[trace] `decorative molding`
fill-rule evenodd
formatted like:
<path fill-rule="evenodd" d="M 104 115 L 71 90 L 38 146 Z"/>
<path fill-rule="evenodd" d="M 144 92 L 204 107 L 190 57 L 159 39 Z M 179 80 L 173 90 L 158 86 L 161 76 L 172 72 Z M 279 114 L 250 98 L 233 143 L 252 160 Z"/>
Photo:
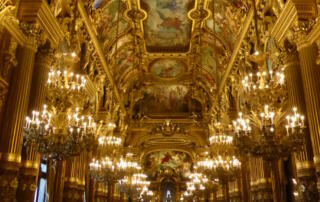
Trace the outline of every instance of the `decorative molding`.
<path fill-rule="evenodd" d="M 37 17 L 37 19 L 39 23 L 43 28 L 45 30 L 49 37 L 50 42 L 55 46 L 58 46 L 59 42 L 63 39 L 64 35 L 65 35 L 59 23 L 56 18 L 51 11 L 49 6 L 47 2 L 43 0 L 39 11 Z"/>
<path fill-rule="evenodd" d="M 291 0 L 289 0 L 285 5 L 285 6 L 277 20 L 274 25 L 272 30 L 271 31 L 271 35 L 277 43 L 281 44 L 286 36 L 290 28 L 293 24 L 298 18 L 298 13 L 296 8 L 295 7 L 295 6 Z"/>
<path fill-rule="evenodd" d="M 123 102 L 118 89 L 116 85 L 115 84 L 114 79 L 112 75 L 109 67 L 107 63 L 99 41 L 98 41 L 96 32 L 94 28 L 93 28 L 87 13 L 84 7 L 82 0 L 79 0 L 77 4 L 78 9 L 81 16 L 83 20 L 88 32 L 91 39 L 95 48 L 100 61 L 110 83 L 113 88 L 113 90 L 118 102 L 120 105 L 121 109 L 125 111 L 124 103 Z"/>
<path fill-rule="evenodd" d="M 218 94 L 221 93 L 232 69 L 235 61 L 239 52 L 240 48 L 250 26 L 254 16 L 254 13 L 253 8 L 251 8 L 248 14 L 244 24 L 243 28 L 239 37 L 234 47 L 234 49 L 230 58 L 229 62 L 227 66 L 224 74 L 219 85 L 218 92 Z M 256 2 L 259 3 L 259 2 L 260 1 Z"/>
<path fill-rule="evenodd" d="M 317 4 L 316 0 L 291 0 L 288 2 L 292 1 L 296 8 L 299 19 L 311 19 L 316 17 L 318 13 L 317 8 Z"/>

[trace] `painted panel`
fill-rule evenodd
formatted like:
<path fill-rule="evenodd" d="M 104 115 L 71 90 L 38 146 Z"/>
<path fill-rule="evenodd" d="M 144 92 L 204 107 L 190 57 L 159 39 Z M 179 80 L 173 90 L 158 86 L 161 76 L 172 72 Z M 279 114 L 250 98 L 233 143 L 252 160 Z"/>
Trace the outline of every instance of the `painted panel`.
<path fill-rule="evenodd" d="M 243 2 L 245 1 L 237 0 L 215 0 L 215 31 L 219 36 L 223 40 L 227 43 L 229 47 L 227 48 L 232 48 L 241 30 L 239 26 L 242 24 L 241 21 L 243 16 L 245 16 L 245 15 L 248 10 L 246 3 Z M 213 31 L 213 19 L 211 15 L 206 22 L 206 26 L 211 30 Z M 212 4 L 212 0 L 210 2 L 210 4 Z"/>
<path fill-rule="evenodd" d="M 149 51 L 153 48 L 175 48 L 179 47 L 184 48 L 189 46 L 192 21 L 189 20 L 187 16 L 188 11 L 188 7 L 194 0 L 141 0 L 141 4 L 144 6 L 147 13 L 147 18 L 144 22 L 144 31 L 147 49 Z"/>
<path fill-rule="evenodd" d="M 201 104 L 192 98 L 190 89 L 188 86 L 176 84 L 174 85 L 158 84 L 154 84 L 143 89 L 143 99 L 138 102 L 134 108 L 135 114 L 151 115 L 172 114 L 183 114 L 191 112 L 200 113 L 201 111 Z"/>
<path fill-rule="evenodd" d="M 183 179 L 185 179 L 189 176 L 191 169 L 192 165 L 191 163 L 191 159 L 189 155 L 183 152 L 173 151 L 158 151 L 160 152 L 155 152 L 148 155 L 145 159 L 144 165 L 147 175 L 152 179 L 156 179 L 157 177 L 168 169 L 175 170 L 173 171 Z"/>
<path fill-rule="evenodd" d="M 151 63 L 150 70 L 152 73 L 154 75 L 160 78 L 167 79 L 172 79 L 177 77 L 186 70 L 186 65 L 182 60 L 176 59 L 158 59 Z"/>
<path fill-rule="evenodd" d="M 92 6 L 95 8 L 100 10 L 98 11 L 102 13 L 98 16 L 101 16 L 97 19 L 97 32 L 99 39 L 102 43 L 105 50 L 105 51 L 109 51 L 107 49 L 112 41 L 116 38 L 117 32 L 118 13 L 118 9 L 119 1 L 117 0 L 111 0 L 111 1 L 100 3 L 100 1 L 96 1 L 98 2 Z M 128 29 L 129 29 L 129 24 L 125 19 L 123 14 L 126 8 L 126 6 L 121 0 L 120 7 L 120 11 L 118 31 L 118 35 L 122 34 L 123 33 Z"/>

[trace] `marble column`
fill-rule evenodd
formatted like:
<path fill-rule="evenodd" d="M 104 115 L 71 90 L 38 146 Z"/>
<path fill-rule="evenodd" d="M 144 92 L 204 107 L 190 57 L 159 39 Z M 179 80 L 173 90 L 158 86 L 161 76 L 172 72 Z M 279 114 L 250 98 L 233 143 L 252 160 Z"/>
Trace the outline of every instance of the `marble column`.
<path fill-rule="evenodd" d="M 305 46 L 299 49 L 299 54 L 301 73 L 302 79 L 305 98 L 306 109 L 307 113 L 308 125 L 312 142 L 312 146 L 314 155 L 314 163 L 316 170 L 318 174 L 318 184 L 317 182 L 318 192 L 320 189 L 320 145 L 320 95 L 319 91 L 320 87 L 320 67 L 316 64 L 317 52 L 317 48 L 315 44 L 309 46 Z"/>
<path fill-rule="evenodd" d="M 313 154 L 310 134 L 310 130 L 309 126 L 306 130 L 306 134 L 305 143 L 303 146 L 302 150 L 296 153 L 296 167 L 300 193 L 299 195 L 302 201 L 318 201 L 318 192 L 316 186 L 317 181 L 316 178 L 316 174 L 312 158 L 313 158 Z M 287 51 L 284 55 L 284 64 L 287 83 L 287 87 L 288 93 L 289 103 L 291 107 L 297 107 L 300 113 L 306 114 L 306 106 L 302 80 L 299 60 L 298 53 L 295 48 L 291 48 L 287 47 Z"/>
<path fill-rule="evenodd" d="M 6 108 L 3 115 L 5 117 L 2 121 L 1 130 L 0 161 L 0 198 L 4 201 L 15 201 L 18 184 L 18 173 L 21 161 L 21 153 L 23 140 L 23 136 L 22 132 L 25 118 L 27 111 L 31 85 L 32 76 L 34 64 L 36 49 L 29 47 L 18 47 L 17 54 L 18 66 L 14 69 L 10 84 L 10 90 L 8 96 Z"/>
<path fill-rule="evenodd" d="M 81 202 L 85 199 L 83 199 L 85 187 L 84 184 L 85 178 L 85 174 L 84 169 L 86 165 L 85 164 L 85 155 L 87 155 L 83 153 L 79 156 L 73 157 L 67 160 L 66 167 L 65 179 L 64 186 L 63 201 L 77 202 Z"/>
<path fill-rule="evenodd" d="M 40 156 L 34 147 L 27 145 L 29 146 L 23 146 L 22 153 L 22 161 L 20 170 L 19 175 L 19 185 L 17 193 L 17 199 L 20 200 L 33 202 L 35 192 L 37 184 L 37 178 L 39 170 L 39 166 Z M 39 48 L 36 58 L 33 72 L 31 90 L 28 109 L 29 113 L 27 114 L 31 114 L 32 110 L 40 110 L 42 106 L 45 99 L 46 82 L 49 66 L 51 62 L 51 57 L 50 46 L 48 43 L 47 46 Z"/>

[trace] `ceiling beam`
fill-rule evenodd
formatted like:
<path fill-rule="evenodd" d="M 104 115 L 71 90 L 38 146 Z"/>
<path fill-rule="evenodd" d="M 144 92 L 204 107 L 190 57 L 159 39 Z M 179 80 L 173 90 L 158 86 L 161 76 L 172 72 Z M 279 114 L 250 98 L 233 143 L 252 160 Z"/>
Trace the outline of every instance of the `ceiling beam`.
<path fill-rule="evenodd" d="M 228 78 L 234 64 L 236 58 L 241 46 L 244 39 L 252 21 L 254 15 L 254 11 L 252 6 L 247 16 L 242 30 L 240 36 L 237 41 L 234 47 L 230 60 L 228 64 L 225 72 L 219 86 L 218 91 L 219 95 L 221 93 L 226 82 L 227 78 Z"/>
<path fill-rule="evenodd" d="M 115 96 L 120 106 L 121 110 L 125 111 L 124 103 L 123 102 L 118 90 L 117 86 L 116 86 L 112 75 L 108 65 L 107 64 L 104 54 L 100 45 L 100 43 L 97 38 L 96 33 L 90 21 L 87 13 L 84 7 L 82 0 L 79 0 L 77 5 L 78 7 L 79 12 L 83 20 L 94 46 L 99 58 L 103 68 L 104 69 L 110 84 L 112 85 Z"/>

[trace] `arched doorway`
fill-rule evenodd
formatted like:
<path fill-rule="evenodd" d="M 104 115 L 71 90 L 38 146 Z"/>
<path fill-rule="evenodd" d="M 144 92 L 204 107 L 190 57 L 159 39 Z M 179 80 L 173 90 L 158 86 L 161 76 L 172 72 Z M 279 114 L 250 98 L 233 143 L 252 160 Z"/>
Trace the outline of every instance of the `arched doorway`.
<path fill-rule="evenodd" d="M 174 180 L 170 179 L 164 179 L 161 184 L 161 202 L 176 202 L 176 185 Z"/>

